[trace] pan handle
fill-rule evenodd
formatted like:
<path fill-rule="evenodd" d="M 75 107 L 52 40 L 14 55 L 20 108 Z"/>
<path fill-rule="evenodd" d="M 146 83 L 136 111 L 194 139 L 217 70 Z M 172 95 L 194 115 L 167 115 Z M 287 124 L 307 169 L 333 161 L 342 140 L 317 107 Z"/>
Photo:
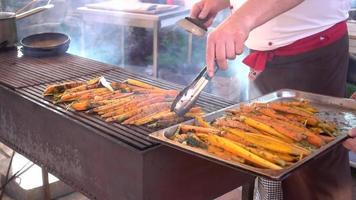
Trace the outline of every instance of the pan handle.
<path fill-rule="evenodd" d="M 19 20 L 32 15 L 54 7 L 54 5 L 53 4 L 49 4 L 47 5 L 35 8 L 20 14 L 16 15 L 16 20 Z"/>

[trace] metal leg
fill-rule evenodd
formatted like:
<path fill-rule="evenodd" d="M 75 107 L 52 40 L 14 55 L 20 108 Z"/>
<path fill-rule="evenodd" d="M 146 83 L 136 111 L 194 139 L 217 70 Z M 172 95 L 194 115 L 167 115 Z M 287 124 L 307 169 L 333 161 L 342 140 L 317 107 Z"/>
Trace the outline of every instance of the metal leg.
<path fill-rule="evenodd" d="M 193 35 L 194 34 L 190 33 L 188 35 L 188 48 L 187 63 L 190 64 L 191 64 L 192 58 L 192 45 Z"/>
<path fill-rule="evenodd" d="M 158 32 L 158 24 L 155 24 L 153 28 L 153 60 L 152 73 L 153 77 L 157 78 L 158 74 L 158 47 L 159 43 Z"/>
<path fill-rule="evenodd" d="M 42 169 L 42 180 L 43 184 L 44 198 L 46 200 L 50 200 L 51 194 L 50 196 L 50 191 L 48 177 L 48 171 L 43 168 Z"/>
<path fill-rule="evenodd" d="M 252 181 L 247 183 L 242 186 L 242 198 L 240 199 L 245 200 L 253 200 L 254 192 L 255 181 Z"/>
<path fill-rule="evenodd" d="M 121 31 L 121 47 L 122 45 L 121 52 L 121 64 L 122 66 L 120 67 L 124 67 L 125 63 L 125 26 L 122 26 Z"/>

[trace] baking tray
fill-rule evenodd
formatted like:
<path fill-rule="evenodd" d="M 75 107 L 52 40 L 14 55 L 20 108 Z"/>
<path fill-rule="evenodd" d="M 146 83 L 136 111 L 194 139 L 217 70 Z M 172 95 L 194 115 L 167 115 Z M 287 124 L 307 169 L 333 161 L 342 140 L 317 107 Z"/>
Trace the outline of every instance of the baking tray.
<path fill-rule="evenodd" d="M 179 125 L 176 125 L 150 134 L 149 136 L 159 141 L 163 144 L 203 158 L 232 168 L 242 172 L 274 180 L 283 180 L 294 171 L 306 164 L 308 162 L 331 150 L 347 138 L 348 130 L 356 126 L 356 101 L 351 99 L 339 98 L 314 94 L 295 90 L 285 89 L 280 90 L 244 103 L 261 102 L 288 101 L 295 99 L 308 99 L 312 105 L 319 109 L 318 117 L 324 120 L 331 121 L 337 124 L 340 133 L 333 141 L 315 151 L 310 155 L 292 165 L 280 170 L 263 169 L 232 161 L 222 159 L 198 148 L 191 147 L 169 139 L 166 136 L 172 135 L 177 129 Z M 211 121 L 224 115 L 227 109 L 239 108 L 240 103 L 209 114 L 204 117 L 206 121 Z M 181 124 L 193 124 L 196 120 L 191 120 Z"/>

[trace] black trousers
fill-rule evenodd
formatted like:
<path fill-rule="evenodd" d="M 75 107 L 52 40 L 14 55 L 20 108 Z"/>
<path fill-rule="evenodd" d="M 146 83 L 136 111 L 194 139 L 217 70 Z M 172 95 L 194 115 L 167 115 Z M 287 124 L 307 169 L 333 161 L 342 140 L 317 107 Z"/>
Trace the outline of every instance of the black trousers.
<path fill-rule="evenodd" d="M 274 57 L 272 61 L 268 62 L 265 71 L 260 74 L 255 81 L 257 86 L 263 94 L 269 93 L 282 88 L 294 89 L 321 94 L 340 97 L 344 97 L 346 89 L 346 81 L 349 57 L 348 46 L 348 35 L 346 34 L 343 38 L 323 48 L 293 56 L 278 57 Z M 351 174 L 349 164 L 348 151 L 341 145 L 329 153 L 322 156 L 315 160 L 311 161 L 308 165 L 297 171 L 287 178 L 282 184 L 284 199 L 291 200 L 348 200 L 352 198 L 351 183 Z"/>

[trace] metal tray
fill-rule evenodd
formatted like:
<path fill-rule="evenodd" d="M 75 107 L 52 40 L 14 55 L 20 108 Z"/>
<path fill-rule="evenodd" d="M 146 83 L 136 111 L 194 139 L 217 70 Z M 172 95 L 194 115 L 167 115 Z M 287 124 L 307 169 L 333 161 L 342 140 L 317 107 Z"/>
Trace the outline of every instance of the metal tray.
<path fill-rule="evenodd" d="M 232 168 L 242 172 L 275 180 L 282 180 L 299 168 L 308 162 L 329 151 L 346 139 L 348 130 L 356 126 L 356 101 L 351 99 L 339 98 L 314 94 L 300 91 L 285 89 L 280 90 L 244 103 L 259 102 L 263 102 L 286 101 L 296 99 L 306 99 L 310 101 L 312 105 L 319 109 L 318 115 L 321 119 L 333 122 L 337 124 L 340 134 L 331 142 L 315 151 L 310 155 L 292 165 L 280 170 L 263 169 L 236 162 L 223 159 L 208 153 L 208 152 L 201 149 L 188 146 L 174 141 L 167 138 L 174 133 L 179 125 L 176 125 L 150 134 L 149 136 L 159 141 L 164 144 L 172 147 L 203 158 Z M 206 121 L 211 121 L 224 115 L 225 114 L 225 110 L 233 108 L 238 108 L 240 104 L 237 104 L 209 114 L 204 117 Z M 194 119 L 189 121 L 182 123 L 184 124 L 194 124 Z"/>

